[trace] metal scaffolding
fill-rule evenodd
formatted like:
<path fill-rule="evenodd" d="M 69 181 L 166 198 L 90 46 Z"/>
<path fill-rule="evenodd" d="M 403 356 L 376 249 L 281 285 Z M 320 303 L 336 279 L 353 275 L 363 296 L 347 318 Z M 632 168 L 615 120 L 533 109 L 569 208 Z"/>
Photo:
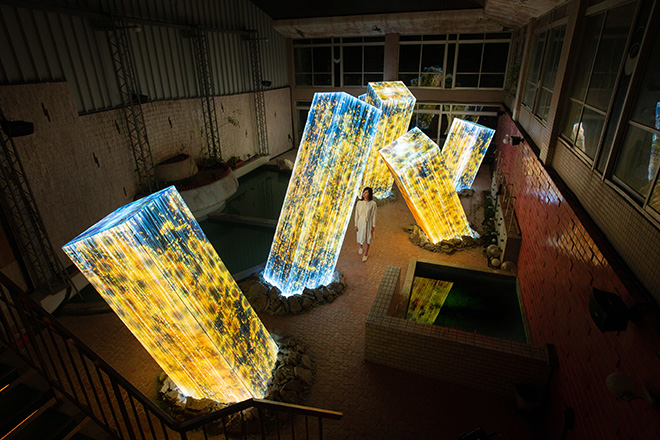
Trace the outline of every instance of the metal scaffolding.
<path fill-rule="evenodd" d="M 219 140 L 219 134 L 217 122 L 211 66 L 210 61 L 210 55 L 207 34 L 205 30 L 198 28 L 193 30 L 183 32 L 183 36 L 191 38 L 193 45 L 193 49 L 196 66 L 196 71 L 202 106 L 205 133 L 209 158 L 214 159 L 221 159 L 221 148 Z"/>
<path fill-rule="evenodd" d="M 27 273 L 26 281 L 31 289 L 41 289 L 53 294 L 67 287 L 77 291 L 70 278 L 56 255 L 46 231 L 29 185 L 8 125 L 15 122 L 6 119 L 0 107 L 0 125 L 2 129 L 0 133 L 0 204 L 20 255 L 15 256 L 21 260 L 22 267 Z"/>
<path fill-rule="evenodd" d="M 130 49 L 130 43 L 127 31 L 129 27 L 122 19 L 114 18 L 105 28 L 116 78 L 122 102 L 123 112 L 136 166 L 141 194 L 147 195 L 157 190 L 157 181 L 145 124 L 141 104 L 146 97 L 142 95 L 134 68 L 134 64 Z"/>
<path fill-rule="evenodd" d="M 264 88 L 261 65 L 261 52 L 259 46 L 259 40 L 257 31 L 251 31 L 248 40 L 250 48 L 250 58 L 253 83 L 255 90 L 255 110 L 259 148 L 258 150 L 260 155 L 268 155 L 269 153 L 265 107 Z"/>

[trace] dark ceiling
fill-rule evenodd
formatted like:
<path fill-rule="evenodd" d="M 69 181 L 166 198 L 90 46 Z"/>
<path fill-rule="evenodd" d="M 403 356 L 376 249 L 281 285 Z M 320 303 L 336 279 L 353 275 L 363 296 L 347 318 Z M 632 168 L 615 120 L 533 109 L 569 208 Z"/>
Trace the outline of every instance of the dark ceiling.
<path fill-rule="evenodd" d="M 361 0 L 331 0 L 324 2 L 312 0 L 285 0 L 281 1 L 267 0 L 249 0 L 273 19 L 277 20 L 322 17 L 377 14 L 436 11 L 445 10 L 480 9 L 484 7 L 485 0 L 372 0 L 367 1 Z"/>

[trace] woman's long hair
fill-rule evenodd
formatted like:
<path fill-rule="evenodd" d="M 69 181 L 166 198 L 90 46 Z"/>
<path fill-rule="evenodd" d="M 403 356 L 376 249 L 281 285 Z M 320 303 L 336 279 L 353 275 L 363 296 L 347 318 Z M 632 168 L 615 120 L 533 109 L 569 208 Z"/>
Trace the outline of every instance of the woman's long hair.
<path fill-rule="evenodd" d="M 371 187 L 365 187 L 362 193 L 364 193 L 364 191 L 368 191 L 369 197 L 369 201 L 373 200 L 373 191 Z M 360 200 L 364 200 L 364 197 L 361 197 Z"/>

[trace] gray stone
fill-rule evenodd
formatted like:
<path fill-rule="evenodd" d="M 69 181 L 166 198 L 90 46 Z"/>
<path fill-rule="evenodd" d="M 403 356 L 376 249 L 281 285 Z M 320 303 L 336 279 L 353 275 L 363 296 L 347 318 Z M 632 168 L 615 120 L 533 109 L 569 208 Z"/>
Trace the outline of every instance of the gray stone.
<path fill-rule="evenodd" d="M 191 397 L 187 397 L 185 406 L 187 411 L 198 412 L 210 412 L 216 407 L 216 402 L 212 400 L 208 399 L 196 399 Z"/>
<path fill-rule="evenodd" d="M 269 305 L 268 297 L 264 294 L 260 295 L 249 299 L 253 308 L 258 312 L 267 310 Z"/>
<path fill-rule="evenodd" d="M 249 288 L 246 295 L 249 298 L 256 298 L 256 297 L 265 295 L 267 292 L 267 288 L 260 283 L 259 283 L 254 282 Z"/>
<path fill-rule="evenodd" d="M 311 385 L 313 381 L 313 374 L 311 370 L 301 367 L 295 367 L 295 374 L 297 379 L 299 379 L 303 383 L 307 385 Z"/>
<path fill-rule="evenodd" d="M 308 297 L 303 297 L 302 302 L 302 307 L 305 311 L 310 310 L 313 306 L 313 301 Z"/>
<path fill-rule="evenodd" d="M 282 387 L 282 392 L 289 391 L 295 391 L 297 392 L 302 391 L 302 382 L 299 380 L 295 379 L 288 382 Z"/>
<path fill-rule="evenodd" d="M 324 303 L 324 298 L 322 290 L 318 289 L 315 289 L 314 292 L 316 300 L 321 303 Z"/>
<path fill-rule="evenodd" d="M 301 304 L 300 297 L 299 295 L 295 295 L 288 298 L 289 304 L 289 310 L 293 313 L 298 313 L 302 312 L 303 308 Z"/>
<path fill-rule="evenodd" d="M 306 354 L 303 354 L 301 357 L 301 362 L 302 366 L 306 368 L 311 370 L 313 366 L 312 363 L 310 356 Z"/>
<path fill-rule="evenodd" d="M 286 390 L 284 390 L 280 392 L 281 397 L 283 402 L 293 403 L 295 404 L 299 403 L 299 400 L 298 393 L 294 391 Z"/>
<path fill-rule="evenodd" d="M 279 293 L 275 287 L 272 287 L 268 292 L 268 293 L 269 302 L 272 304 L 276 302 L 280 299 L 280 295 Z"/>

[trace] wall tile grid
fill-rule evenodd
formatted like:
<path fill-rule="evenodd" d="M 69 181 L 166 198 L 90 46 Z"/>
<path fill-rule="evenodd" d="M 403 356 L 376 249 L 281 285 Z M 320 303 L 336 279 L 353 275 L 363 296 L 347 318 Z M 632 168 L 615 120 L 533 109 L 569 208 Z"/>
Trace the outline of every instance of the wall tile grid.
<path fill-rule="evenodd" d="M 630 322 L 626 331 L 602 333 L 591 319 L 588 307 L 589 296 L 593 287 L 619 294 L 630 308 L 636 301 L 624 285 L 626 275 L 615 272 L 616 262 L 603 255 L 609 251 L 601 245 L 602 237 L 590 233 L 591 226 L 585 226 L 526 143 L 516 146 L 502 144 L 504 134 L 521 135 L 508 114 L 500 117 L 495 143 L 498 149 L 498 171 L 503 172 L 516 198 L 516 213 L 522 232 L 523 240 L 518 263 L 518 274 L 533 345 L 549 343 L 556 345 L 559 365 L 549 388 L 551 404 L 548 425 L 552 438 L 558 438 L 562 433 L 565 407 L 572 407 L 576 413 L 574 438 L 660 438 L 660 413 L 640 398 L 627 403 L 610 394 L 605 385 L 606 376 L 618 370 L 632 377 L 641 389 L 642 385 L 660 392 L 660 339 L 652 329 Z"/>

